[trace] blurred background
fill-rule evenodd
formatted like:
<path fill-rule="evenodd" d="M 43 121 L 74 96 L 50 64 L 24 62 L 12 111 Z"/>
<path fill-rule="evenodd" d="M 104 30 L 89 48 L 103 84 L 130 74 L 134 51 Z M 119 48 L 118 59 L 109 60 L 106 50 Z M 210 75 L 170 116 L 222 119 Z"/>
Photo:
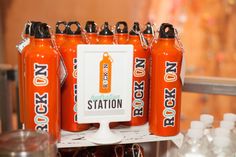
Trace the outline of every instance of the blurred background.
<path fill-rule="evenodd" d="M 143 25 L 149 21 L 156 24 L 157 28 L 162 22 L 170 22 L 177 28 L 180 37 L 185 49 L 186 61 L 186 75 L 224 77 L 235 78 L 236 74 L 236 33 L 235 29 L 236 21 L 236 0 L 206 0 L 202 1 L 198 0 L 115 0 L 39 0 L 0 0 L 0 64 L 8 64 L 13 67 L 17 67 L 17 53 L 16 46 L 21 40 L 20 36 L 24 26 L 24 23 L 28 20 L 41 21 L 46 22 L 53 27 L 58 20 L 78 20 L 83 26 L 87 20 L 94 20 L 100 26 L 104 21 L 108 21 L 110 25 L 114 25 L 118 21 L 123 20 L 127 21 L 130 27 L 134 21 L 138 21 Z M 201 113 L 209 113 L 214 115 L 216 120 L 220 120 L 224 112 L 231 112 L 236 113 L 236 97 L 200 94 L 183 93 L 182 98 L 182 130 L 185 130 L 189 125 L 189 120 L 198 119 Z M 13 109 L 16 113 L 16 92 L 10 92 L 10 103 L 13 105 Z M 5 92 L 2 88 L 0 92 Z"/>

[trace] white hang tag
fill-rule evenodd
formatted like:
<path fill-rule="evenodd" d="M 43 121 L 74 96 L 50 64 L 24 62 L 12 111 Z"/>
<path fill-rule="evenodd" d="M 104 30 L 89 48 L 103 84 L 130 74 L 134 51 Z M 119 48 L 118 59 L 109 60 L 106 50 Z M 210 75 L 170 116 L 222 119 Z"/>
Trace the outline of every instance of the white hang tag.
<path fill-rule="evenodd" d="M 30 41 L 30 39 L 29 38 L 25 38 L 17 45 L 16 46 L 16 47 L 19 53 L 21 54 L 24 48 L 28 45 L 29 45 Z"/>
<path fill-rule="evenodd" d="M 60 68 L 59 66 L 60 70 L 60 73 L 59 78 L 60 76 L 60 81 L 61 87 L 63 85 L 67 76 L 67 72 L 65 64 L 60 54 L 60 66 L 59 64 Z"/>
<path fill-rule="evenodd" d="M 185 53 L 182 53 L 183 57 L 182 55 L 182 60 L 181 69 L 180 76 L 182 84 L 183 86 L 184 84 L 185 75 L 186 69 L 186 64 L 185 57 Z"/>
<path fill-rule="evenodd" d="M 178 33 L 178 32 L 175 28 L 175 31 L 176 37 L 175 37 L 177 41 L 178 45 L 182 52 L 182 60 L 181 69 L 180 76 L 182 84 L 183 85 L 184 85 L 184 81 L 186 69 L 186 68 L 185 53 L 183 45 L 181 41 L 180 40 Z"/>
<path fill-rule="evenodd" d="M 145 38 L 143 34 L 144 33 L 138 32 L 140 39 L 141 44 L 144 49 L 148 49 L 149 47 Z"/>
<path fill-rule="evenodd" d="M 57 46 L 55 41 L 55 37 L 52 29 L 51 26 L 47 25 L 50 31 L 52 45 L 55 50 L 56 50 L 60 57 L 60 62 L 59 69 L 60 67 L 59 72 L 60 72 L 59 76 L 60 80 L 60 84 L 61 86 L 63 85 L 65 80 L 67 76 L 67 72 L 65 64 L 61 54 L 60 53 L 60 52 Z"/>

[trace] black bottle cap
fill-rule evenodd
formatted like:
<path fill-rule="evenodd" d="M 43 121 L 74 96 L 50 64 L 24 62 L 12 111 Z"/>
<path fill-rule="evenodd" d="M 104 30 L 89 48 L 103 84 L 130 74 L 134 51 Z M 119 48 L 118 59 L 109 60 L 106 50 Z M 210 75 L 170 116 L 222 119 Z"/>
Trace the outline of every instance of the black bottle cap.
<path fill-rule="evenodd" d="M 97 33 L 97 27 L 94 21 L 87 21 L 85 27 L 86 32 L 89 33 Z"/>
<path fill-rule="evenodd" d="M 136 33 L 140 31 L 140 27 L 138 22 L 134 22 L 134 24 L 131 31 L 128 33 L 131 35 L 138 35 L 138 33 Z"/>
<path fill-rule="evenodd" d="M 71 35 L 80 35 L 81 33 L 81 27 L 79 22 L 77 21 L 72 21 L 68 22 L 68 23 L 66 27 L 66 34 Z M 71 30 L 71 26 L 73 25 L 76 25 L 77 29 L 74 31 Z"/>
<path fill-rule="evenodd" d="M 52 36 L 50 34 L 48 25 L 45 23 L 40 23 L 42 24 L 38 24 L 35 29 L 35 38 L 49 38 Z"/>
<path fill-rule="evenodd" d="M 121 21 L 117 22 L 116 26 L 115 30 L 116 28 L 116 33 L 128 33 L 128 26 L 126 22 L 124 21 Z"/>
<path fill-rule="evenodd" d="M 30 23 L 28 22 L 27 21 L 24 32 L 25 35 L 29 35 L 30 31 Z"/>
<path fill-rule="evenodd" d="M 31 21 L 30 32 L 30 36 L 34 36 L 35 34 L 35 30 L 37 26 L 38 25 L 42 22 L 35 21 Z"/>
<path fill-rule="evenodd" d="M 56 32 L 54 33 L 59 34 L 65 34 L 66 32 L 66 25 L 67 25 L 66 21 L 58 21 L 56 24 Z M 64 29 L 62 30 L 60 29 L 60 25 L 64 25 Z"/>
<path fill-rule="evenodd" d="M 102 29 L 99 34 L 100 35 L 113 35 L 113 32 L 109 29 L 109 25 L 108 22 L 105 22 Z"/>
<path fill-rule="evenodd" d="M 160 28 L 159 35 L 160 38 L 175 38 L 175 33 L 173 25 L 172 25 L 168 23 L 163 23 Z"/>
<path fill-rule="evenodd" d="M 143 32 L 143 34 L 153 34 L 153 30 L 152 26 L 150 22 L 148 22 L 147 24 L 146 22 L 145 29 Z"/>

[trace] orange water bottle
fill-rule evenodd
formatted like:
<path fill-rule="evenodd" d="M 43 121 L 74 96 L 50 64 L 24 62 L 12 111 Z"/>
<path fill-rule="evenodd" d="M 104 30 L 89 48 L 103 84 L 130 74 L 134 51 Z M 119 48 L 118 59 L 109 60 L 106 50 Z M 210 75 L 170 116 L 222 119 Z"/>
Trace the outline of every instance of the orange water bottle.
<path fill-rule="evenodd" d="M 143 31 L 143 35 L 149 47 L 148 49 L 149 51 L 150 63 L 150 67 L 152 63 L 150 62 L 152 62 L 151 59 L 152 43 L 154 40 L 154 31 L 152 26 L 150 22 L 149 22 L 145 25 L 145 29 Z M 149 97 L 150 93 L 150 88 L 148 91 L 148 95 L 149 99 L 148 100 L 148 105 L 150 101 L 150 95 Z M 148 87 L 150 87 L 150 72 L 149 74 Z"/>
<path fill-rule="evenodd" d="M 118 22 L 117 22 L 115 30 L 116 34 L 115 32 L 115 39 L 118 45 L 119 44 L 127 44 L 128 40 L 128 26 L 126 22 L 124 21 L 120 21 Z"/>
<path fill-rule="evenodd" d="M 113 32 L 110 30 L 108 22 L 104 22 L 104 23 L 100 32 L 99 33 L 98 40 L 99 38 L 98 44 L 112 44 L 114 43 L 114 39 Z M 118 126 L 120 124 L 117 122 L 113 122 L 109 124 L 110 128 L 113 128 Z M 98 127 L 98 125 L 96 124 L 93 126 Z"/>
<path fill-rule="evenodd" d="M 175 38 L 176 34 L 172 25 L 167 23 L 163 23 L 160 28 L 159 37 L 153 44 L 151 57 L 152 57 L 151 87 L 151 98 L 149 124 L 150 128 L 149 129 L 151 133 L 160 136 L 173 136 L 178 134 L 180 130 L 180 119 L 181 101 L 181 97 L 182 85 L 180 76 L 182 60 L 182 53 L 181 49 L 176 46 L 175 42 Z"/>
<path fill-rule="evenodd" d="M 20 110 L 20 122 L 23 123 L 24 121 L 23 114 L 24 116 L 23 111 L 23 96 L 24 98 L 23 91 L 23 57 L 22 53 L 24 49 L 29 43 L 29 36 L 30 22 L 27 22 L 24 29 L 23 39 L 19 45 L 17 45 L 18 51 L 18 81 L 19 93 L 19 97 L 20 103 L 19 101 L 20 107 L 19 106 Z"/>
<path fill-rule="evenodd" d="M 52 44 L 51 37 L 47 23 L 41 23 L 36 26 L 35 31 L 35 35 L 34 44 L 29 51 L 30 53 L 25 54 L 25 98 L 26 96 L 25 105 L 25 119 L 24 117 L 25 125 L 25 129 L 32 130 L 37 130 L 49 132 L 55 139 L 60 140 L 60 130 L 61 126 L 60 111 L 60 76 L 59 63 L 60 59 L 59 52 L 55 50 Z"/>
<path fill-rule="evenodd" d="M 18 62 L 19 68 L 18 66 L 19 74 L 19 88 L 20 106 L 20 120 L 24 125 L 24 118 L 25 112 L 24 114 L 25 98 L 25 91 L 24 70 L 24 62 L 25 54 L 29 53 L 31 48 L 34 44 L 34 41 L 35 27 L 41 22 L 31 21 L 29 24 L 29 35 L 26 36 L 29 36 L 28 42 L 25 46 L 21 51 L 21 54 L 18 55 Z"/>
<path fill-rule="evenodd" d="M 95 22 L 93 21 L 87 21 L 85 26 L 86 36 L 87 37 L 86 42 L 88 44 L 97 44 L 98 40 L 97 30 L 97 26 Z"/>
<path fill-rule="evenodd" d="M 127 123 L 129 124 L 127 125 L 136 126 L 145 124 L 148 120 L 148 105 L 149 107 L 148 100 L 148 94 L 149 86 L 148 88 L 149 70 L 149 65 L 150 61 L 149 60 L 150 56 L 149 49 L 144 48 L 142 42 L 144 42 L 140 40 L 140 30 L 139 23 L 135 22 L 132 29 L 129 34 L 129 39 L 128 44 L 132 44 L 134 46 L 133 67 L 133 73 L 132 94 L 132 106 L 131 121 Z"/>
<path fill-rule="evenodd" d="M 55 39 L 56 44 L 59 50 L 60 50 L 61 45 L 65 42 L 65 33 L 66 25 L 67 25 L 66 21 L 58 21 L 56 24 Z"/>
<path fill-rule="evenodd" d="M 62 93 L 61 91 L 62 101 L 62 129 L 68 131 L 80 131 L 85 130 L 89 128 L 89 124 L 78 124 L 77 119 L 77 106 L 76 108 L 77 102 L 77 45 L 80 44 L 85 44 L 82 37 L 80 23 L 76 21 L 70 21 L 72 22 L 68 22 L 66 29 L 66 40 L 64 44 L 60 47 L 61 54 L 64 60 L 68 75 L 62 87 Z M 72 27 L 75 26 L 76 28 L 73 32 Z"/>

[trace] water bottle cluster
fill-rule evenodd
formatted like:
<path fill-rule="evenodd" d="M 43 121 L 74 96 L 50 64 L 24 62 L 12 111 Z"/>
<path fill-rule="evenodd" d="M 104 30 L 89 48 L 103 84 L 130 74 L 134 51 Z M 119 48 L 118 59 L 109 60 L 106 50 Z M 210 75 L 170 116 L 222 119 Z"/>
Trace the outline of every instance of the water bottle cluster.
<path fill-rule="evenodd" d="M 83 29 L 78 21 L 71 21 L 67 22 L 63 21 L 57 22 L 55 32 L 48 24 L 35 21 L 30 21 L 26 23 L 24 31 L 22 34 L 23 41 L 18 45 L 19 89 L 20 101 L 20 119 L 25 129 L 47 131 L 60 141 L 60 130 L 76 132 L 87 130 L 92 126 L 99 127 L 95 124 L 81 124 L 78 119 L 77 107 L 80 103 L 77 98 L 78 97 L 77 78 L 78 69 L 77 52 L 77 45 L 84 44 L 103 44 L 107 45 L 118 44 L 126 44 L 133 45 L 133 66 L 127 68 L 133 68 L 132 83 L 132 101 L 129 105 L 132 107 L 131 116 L 131 120 L 127 122 L 111 123 L 110 127 L 113 128 L 120 125 L 133 126 L 138 126 L 143 125 L 149 122 L 149 129 L 150 133 L 160 136 L 173 136 L 179 134 L 180 130 L 180 115 L 181 103 L 182 81 L 181 75 L 183 52 L 182 47 L 178 45 L 179 41 L 177 32 L 173 25 L 167 23 L 163 23 L 158 30 L 154 30 L 152 23 L 147 23 L 142 30 L 138 22 L 134 22 L 132 28 L 128 30 L 128 24 L 124 21 L 117 22 L 113 29 L 106 21 L 99 29 L 94 21 L 88 21 Z M 104 59 L 97 62 L 109 65 L 106 69 L 107 73 L 100 73 L 99 79 L 107 84 L 98 83 L 99 89 L 98 94 L 112 94 L 111 82 L 111 66 L 111 57 L 104 56 Z M 51 58 L 56 58 L 54 63 Z M 94 69 L 94 72 L 101 69 Z M 122 78 L 127 76 L 118 76 Z M 99 87 L 107 87 L 106 89 Z"/>
<path fill-rule="evenodd" d="M 235 157 L 236 153 L 236 114 L 230 113 L 225 113 L 223 117 L 223 120 L 221 120 L 218 127 L 214 128 L 213 125 L 214 121 L 214 117 L 213 116 L 208 114 L 204 114 L 200 115 L 200 120 L 198 121 L 192 121 L 188 130 L 185 136 L 184 142 L 178 152 L 178 157 Z"/>

